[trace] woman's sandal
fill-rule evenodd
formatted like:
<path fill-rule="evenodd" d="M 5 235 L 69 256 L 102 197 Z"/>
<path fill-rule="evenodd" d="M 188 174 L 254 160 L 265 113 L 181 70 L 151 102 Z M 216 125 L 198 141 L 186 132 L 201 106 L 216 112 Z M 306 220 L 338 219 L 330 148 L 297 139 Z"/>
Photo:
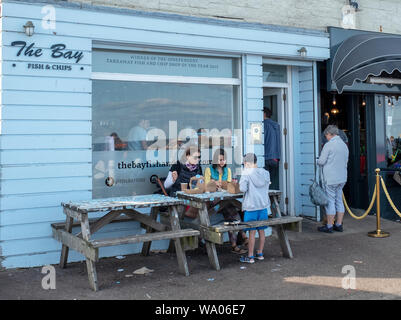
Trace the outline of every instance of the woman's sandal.
<path fill-rule="evenodd" d="M 236 246 L 232 246 L 232 252 L 238 254 L 243 254 L 247 253 L 247 250 L 243 249 L 239 248 L 241 247 Z"/>

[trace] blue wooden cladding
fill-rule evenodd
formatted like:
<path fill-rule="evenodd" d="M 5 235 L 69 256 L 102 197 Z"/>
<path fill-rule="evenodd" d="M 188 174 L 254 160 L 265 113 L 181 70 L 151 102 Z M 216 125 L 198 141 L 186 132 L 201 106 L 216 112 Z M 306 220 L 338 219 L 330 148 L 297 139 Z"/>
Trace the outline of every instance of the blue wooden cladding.
<path fill-rule="evenodd" d="M 297 214 L 314 217 L 316 216 L 316 207 L 310 202 L 309 195 L 309 186 L 315 175 L 315 160 L 316 156 L 315 149 L 316 146 L 315 141 L 315 122 L 316 102 L 314 96 L 313 71 L 312 67 L 300 67 L 293 70 L 292 78 L 294 86 L 293 90 L 294 94 L 294 105 L 295 109 L 294 118 L 294 131 L 295 167 L 295 209 Z"/>
<path fill-rule="evenodd" d="M 263 118 L 262 58 L 267 57 L 299 59 L 298 49 L 303 46 L 307 48 L 309 60 L 326 60 L 329 56 L 329 37 L 323 32 L 264 26 L 255 24 L 245 24 L 164 14 L 137 13 L 133 11 L 96 7 L 82 9 L 77 5 L 62 2 L 53 4 L 56 9 L 56 29 L 49 29 L 42 26 L 42 3 L 2 1 L 1 20 L 1 65 L 0 200 L 0 268 L 26 267 L 59 263 L 61 245 L 53 239 L 50 223 L 64 221 L 61 202 L 88 200 L 92 199 L 92 49 L 104 45 L 126 45 L 129 50 L 139 51 L 144 47 L 164 48 L 192 54 L 209 53 L 224 56 L 235 56 L 241 59 L 241 93 L 243 128 L 249 128 L 249 122 L 261 122 Z M 296 68 L 293 72 L 293 105 L 298 111 L 294 126 L 296 181 L 300 186 L 296 193 L 304 193 L 302 185 L 311 174 L 312 167 L 302 163 L 312 161 L 309 151 L 313 152 L 312 137 L 313 115 L 313 77 L 310 68 Z M 138 223 L 116 223 L 100 231 L 103 238 L 143 232 Z M 100 248 L 100 257 L 140 252 L 140 244 Z M 51 45 L 65 43 L 66 57 L 53 58 Z M 25 49 L 17 56 L 20 47 L 11 44 L 16 41 L 23 41 L 40 55 L 31 57 Z M 29 19 L 35 26 L 35 34 L 30 37 L 25 35 L 22 27 Z M 306 203 L 305 197 L 297 195 L 296 213 L 301 213 Z M 167 248 L 168 241 L 157 241 L 152 244 L 152 249 Z M 254 147 L 261 165 L 263 159 L 263 145 Z M 83 261 L 83 256 L 75 252 L 70 252 L 70 261 Z M 81 52 L 82 56 L 77 64 L 77 59 L 69 59 L 70 55 Z"/>

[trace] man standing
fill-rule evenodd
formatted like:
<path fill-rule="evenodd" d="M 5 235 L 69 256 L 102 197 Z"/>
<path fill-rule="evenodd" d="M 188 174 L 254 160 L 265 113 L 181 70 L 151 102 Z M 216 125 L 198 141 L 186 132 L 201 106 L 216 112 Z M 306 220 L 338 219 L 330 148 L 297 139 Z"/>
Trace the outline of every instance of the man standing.
<path fill-rule="evenodd" d="M 137 126 L 133 127 L 130 131 L 128 135 L 128 142 L 129 150 L 146 150 L 148 147 L 146 139 L 147 131 L 150 125 L 149 120 L 146 120 L 142 119 Z"/>
<path fill-rule="evenodd" d="M 272 183 L 271 189 L 279 189 L 278 175 L 278 171 L 281 152 L 281 136 L 280 125 L 276 122 L 270 119 L 272 115 L 272 111 L 268 108 L 263 108 L 264 114 L 264 133 L 265 165 L 265 170 L 269 171 Z"/>

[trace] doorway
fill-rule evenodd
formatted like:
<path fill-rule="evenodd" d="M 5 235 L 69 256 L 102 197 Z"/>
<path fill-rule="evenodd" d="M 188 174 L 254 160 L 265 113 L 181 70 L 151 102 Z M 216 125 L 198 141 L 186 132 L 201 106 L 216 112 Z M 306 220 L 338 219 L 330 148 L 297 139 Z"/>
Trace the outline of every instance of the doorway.
<path fill-rule="evenodd" d="M 286 108 L 287 100 L 287 88 L 271 88 L 265 87 L 263 91 L 263 106 L 271 111 L 271 115 L 270 119 L 273 123 L 269 127 L 272 131 L 278 124 L 278 128 L 280 135 L 279 160 L 277 166 L 271 165 L 267 168 L 271 177 L 271 181 L 270 190 L 280 190 L 282 193 L 282 201 L 280 201 L 280 209 L 283 214 L 288 214 L 288 159 L 287 160 L 288 152 L 288 125 Z"/>
<path fill-rule="evenodd" d="M 372 111 L 374 107 L 374 100 L 372 95 L 368 95 L 353 93 L 348 93 L 338 94 L 322 91 L 321 98 L 321 131 L 320 147 L 323 148 L 325 141 L 322 133 L 327 126 L 331 124 L 337 126 L 341 131 L 340 136 L 347 145 L 349 150 L 348 173 L 348 179 L 343 191 L 348 204 L 353 208 L 366 209 L 369 204 L 369 181 L 372 175 L 372 160 L 369 154 L 375 150 L 370 142 L 371 137 L 374 137 L 375 132 L 372 123 Z"/>

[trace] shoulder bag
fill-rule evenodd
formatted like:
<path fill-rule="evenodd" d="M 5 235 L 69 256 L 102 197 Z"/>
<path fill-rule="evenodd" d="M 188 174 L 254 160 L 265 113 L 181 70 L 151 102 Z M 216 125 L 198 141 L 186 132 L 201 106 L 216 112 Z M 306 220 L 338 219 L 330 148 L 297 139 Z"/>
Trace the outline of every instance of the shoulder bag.
<path fill-rule="evenodd" d="M 312 183 L 309 188 L 309 193 L 310 199 L 313 204 L 317 206 L 326 206 L 328 203 L 328 198 L 326 193 L 319 184 L 317 177 L 316 176 L 314 180 L 311 179 Z M 321 176 L 323 180 L 323 184 L 325 183 L 322 168 L 320 168 L 321 172 Z M 317 169 L 316 172 L 317 174 Z"/>

